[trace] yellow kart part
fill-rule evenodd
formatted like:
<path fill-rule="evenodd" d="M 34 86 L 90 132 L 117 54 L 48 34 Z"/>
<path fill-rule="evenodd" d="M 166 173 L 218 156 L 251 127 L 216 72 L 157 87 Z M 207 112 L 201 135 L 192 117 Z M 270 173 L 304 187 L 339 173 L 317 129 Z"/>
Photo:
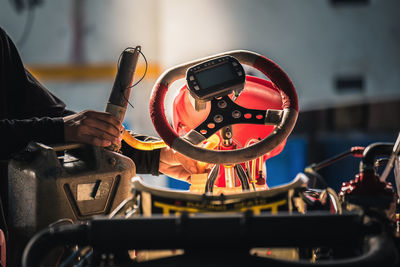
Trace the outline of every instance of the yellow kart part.
<path fill-rule="evenodd" d="M 146 141 L 141 141 L 132 136 L 128 131 L 124 131 L 122 136 L 124 141 L 130 146 L 136 149 L 148 151 L 159 149 L 163 148 L 167 146 L 164 141 L 150 141 L 144 142 Z"/>
<path fill-rule="evenodd" d="M 213 135 L 207 139 L 207 142 L 201 147 L 208 149 L 212 149 L 216 148 L 219 145 L 220 141 L 220 137 L 217 135 L 215 134 Z M 205 173 L 206 168 L 211 164 L 204 162 L 197 161 L 197 167 L 199 171 L 199 173 Z"/>
<path fill-rule="evenodd" d="M 130 146 L 136 149 L 150 151 L 150 150 L 159 149 L 163 148 L 167 146 L 164 141 L 141 141 L 132 136 L 128 131 L 124 130 L 122 137 L 125 142 Z M 219 145 L 220 140 L 218 136 L 214 135 L 207 140 L 207 141 L 203 147 L 205 148 L 212 149 Z M 208 164 L 209 163 L 204 163 L 201 165 L 207 166 Z"/>
<path fill-rule="evenodd" d="M 130 146 L 136 149 L 148 151 L 159 149 L 163 148 L 167 146 L 164 141 L 141 141 L 132 136 L 129 132 L 125 130 L 123 133 L 122 137 L 125 142 Z M 218 146 L 219 142 L 220 144 L 220 138 L 216 135 L 212 135 L 203 146 L 205 148 L 209 149 L 213 149 Z M 204 173 L 209 163 L 201 162 L 197 162 L 197 167 L 199 171 L 199 173 Z"/>

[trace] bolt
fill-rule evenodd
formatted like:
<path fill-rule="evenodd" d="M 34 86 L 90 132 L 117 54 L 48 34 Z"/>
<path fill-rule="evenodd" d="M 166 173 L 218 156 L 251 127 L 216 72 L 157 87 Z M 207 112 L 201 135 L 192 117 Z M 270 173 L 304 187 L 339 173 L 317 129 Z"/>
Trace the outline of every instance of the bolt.
<path fill-rule="evenodd" d="M 215 115 L 214 117 L 214 121 L 217 123 L 221 123 L 223 120 L 223 116 L 221 115 Z"/>
<path fill-rule="evenodd" d="M 226 101 L 222 100 L 218 102 L 218 107 L 222 109 L 226 108 L 227 106 L 227 105 Z"/>
<path fill-rule="evenodd" d="M 232 113 L 232 117 L 236 119 L 241 117 L 241 112 L 237 110 L 234 110 Z"/>

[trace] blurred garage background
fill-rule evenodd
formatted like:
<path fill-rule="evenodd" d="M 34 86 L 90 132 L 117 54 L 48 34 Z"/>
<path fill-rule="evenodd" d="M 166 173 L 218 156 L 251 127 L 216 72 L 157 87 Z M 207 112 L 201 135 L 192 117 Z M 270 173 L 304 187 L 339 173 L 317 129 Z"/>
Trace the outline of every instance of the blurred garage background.
<path fill-rule="evenodd" d="M 153 84 L 162 71 L 177 64 L 201 57 L 233 49 L 243 49 L 255 51 L 269 57 L 281 66 L 291 78 L 298 91 L 301 111 L 297 125 L 282 153 L 267 162 L 268 177 L 266 182 L 271 186 L 288 182 L 308 164 L 320 161 L 357 145 L 365 145 L 378 141 L 394 142 L 400 128 L 400 21 L 399 16 L 400 2 L 396 0 L 201 0 L 194 1 L 170 0 L 0 0 L 0 25 L 13 39 L 27 68 L 55 94 L 65 101 L 70 109 L 78 111 L 86 109 L 104 110 L 113 82 L 120 53 L 127 47 L 141 45 L 149 64 L 147 76 L 132 92 L 130 100 L 133 106 L 128 108 L 125 124 L 135 132 L 156 135 L 150 120 L 148 109 L 149 97 Z M 343 180 L 348 180 L 358 171 L 358 159 L 349 158 L 331 167 L 326 168 L 322 173 L 330 185 L 337 190 Z M 145 176 L 149 183 L 176 188 L 186 188 L 187 184 L 161 176 L 157 177 Z M 141 58 L 135 78 L 140 78 L 146 66 Z"/>

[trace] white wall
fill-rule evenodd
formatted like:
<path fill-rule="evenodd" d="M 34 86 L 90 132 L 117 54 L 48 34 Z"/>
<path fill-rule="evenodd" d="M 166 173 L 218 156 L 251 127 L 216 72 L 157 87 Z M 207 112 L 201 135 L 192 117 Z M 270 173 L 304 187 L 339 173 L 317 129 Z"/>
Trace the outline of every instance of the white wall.
<path fill-rule="evenodd" d="M 108 62 L 116 62 L 115 55 L 119 55 L 124 48 L 131 46 L 141 45 L 146 56 L 151 61 L 158 61 L 158 8 L 157 1 L 153 0 L 139 1 L 141 0 L 120 0 L 116 1 L 104 0 L 86 0 L 86 13 L 87 33 L 85 42 L 88 60 L 95 63 L 101 60 Z"/>
<path fill-rule="evenodd" d="M 17 13 L 11 5 L 10 0 L 0 0 L 0 25 L 11 37 L 16 44 L 25 63 L 50 63 L 54 64 L 68 62 L 70 57 L 72 32 L 71 27 L 71 8 L 70 1 L 57 0 L 47 1 L 37 9 L 33 10 L 31 14 L 26 10 L 22 11 L 21 13 Z M 26 21 L 30 24 L 31 31 L 23 46 L 17 44 L 23 34 Z"/>
<path fill-rule="evenodd" d="M 398 19 L 399 0 L 371 1 L 369 5 L 333 7 L 328 0 L 200 0 L 196 1 L 176 0 L 121 0 L 117 1 L 97 0 L 83 0 L 84 15 L 84 60 L 89 63 L 116 62 L 121 51 L 128 46 L 141 45 L 149 61 L 159 63 L 164 68 L 200 57 L 233 49 L 247 49 L 261 53 L 277 62 L 290 76 L 298 90 L 302 109 L 311 109 L 351 102 L 368 101 L 383 97 L 399 97 L 400 70 L 400 23 Z M 54 64 L 71 62 L 72 48 L 72 0 L 43 0 L 43 4 L 36 9 L 30 37 L 24 46 L 20 48 L 22 57 L 27 64 L 48 63 Z M 86 99 L 88 107 L 102 107 L 112 81 L 101 83 L 48 83 L 49 87 L 60 95 L 74 108 L 84 107 Z M 147 115 L 148 98 L 154 80 L 147 80 L 147 83 L 135 89 L 132 99 L 136 110 L 128 116 L 138 130 L 148 133 L 155 133 L 147 117 L 143 117 L 143 109 Z M 10 1 L 0 0 L 2 8 L 0 12 L 0 23 L 16 41 L 20 35 L 27 16 L 26 11 L 18 16 L 10 6 Z M 335 90 L 334 79 L 340 75 L 361 75 L 365 77 L 365 91 L 360 93 L 339 93 Z M 81 94 L 88 97 L 82 99 Z"/>
<path fill-rule="evenodd" d="M 203 56 L 233 49 L 246 49 L 258 52 L 272 59 L 288 72 L 299 93 L 301 108 L 306 109 L 320 108 L 327 105 L 335 105 L 351 101 L 365 101 L 374 100 L 378 97 L 400 96 L 400 49 L 400 22 L 398 18 L 400 4 L 398 0 L 372 1 L 366 6 L 343 6 L 333 7 L 328 0 L 209 0 L 195 1 L 175 0 L 161 0 L 161 24 L 160 55 L 163 63 L 168 66 Z M 335 91 L 334 80 L 338 75 L 363 75 L 366 79 L 366 87 L 363 93 L 340 94 Z"/>
<path fill-rule="evenodd" d="M 126 0 L 113 1 L 101 0 L 82 0 L 84 37 L 83 42 L 83 63 L 109 63 L 117 65 L 117 61 L 120 54 L 126 47 L 140 45 L 150 64 L 153 62 L 158 63 L 158 6 L 155 0 L 140 1 Z M 23 46 L 18 46 L 22 57 L 25 64 L 69 64 L 74 62 L 72 58 L 73 50 L 73 1 L 57 0 L 48 1 L 44 0 L 42 5 L 33 10 L 34 15 L 31 32 Z M 77 111 L 90 108 L 103 111 L 113 83 L 113 79 L 109 80 L 92 82 L 72 81 L 42 81 L 50 90 L 66 102 L 69 108 Z M 131 101 L 135 109 L 128 109 L 127 122 L 139 132 L 150 134 L 155 134 L 148 113 L 148 99 L 155 79 L 147 79 L 132 90 Z M 29 14 L 26 10 L 19 14 L 12 8 L 8 0 L 0 0 L 2 9 L 0 9 L 0 24 L 9 34 L 16 44 L 23 31 L 24 24 Z M 139 78 L 142 73 L 138 73 L 135 78 Z M 141 58 L 139 62 L 145 62 Z"/>

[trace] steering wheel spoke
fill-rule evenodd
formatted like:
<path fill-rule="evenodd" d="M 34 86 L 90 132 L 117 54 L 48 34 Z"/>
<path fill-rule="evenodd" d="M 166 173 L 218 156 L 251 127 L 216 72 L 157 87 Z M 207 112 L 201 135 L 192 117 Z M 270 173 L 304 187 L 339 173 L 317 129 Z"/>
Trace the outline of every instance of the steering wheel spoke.
<path fill-rule="evenodd" d="M 282 122 L 284 113 L 284 110 L 282 110 L 268 109 L 267 111 L 266 109 L 266 114 L 264 124 L 267 125 L 278 125 Z"/>
<path fill-rule="evenodd" d="M 208 116 L 201 124 L 197 126 L 194 130 L 201 135 L 206 139 L 216 132 L 224 127 L 231 125 L 238 124 L 259 124 L 263 125 L 268 124 L 275 124 L 279 123 L 282 116 L 282 114 L 278 112 L 281 110 L 265 110 L 249 109 L 241 106 L 232 101 L 229 96 L 224 96 L 220 98 L 215 98 L 211 100 L 211 108 Z"/>

